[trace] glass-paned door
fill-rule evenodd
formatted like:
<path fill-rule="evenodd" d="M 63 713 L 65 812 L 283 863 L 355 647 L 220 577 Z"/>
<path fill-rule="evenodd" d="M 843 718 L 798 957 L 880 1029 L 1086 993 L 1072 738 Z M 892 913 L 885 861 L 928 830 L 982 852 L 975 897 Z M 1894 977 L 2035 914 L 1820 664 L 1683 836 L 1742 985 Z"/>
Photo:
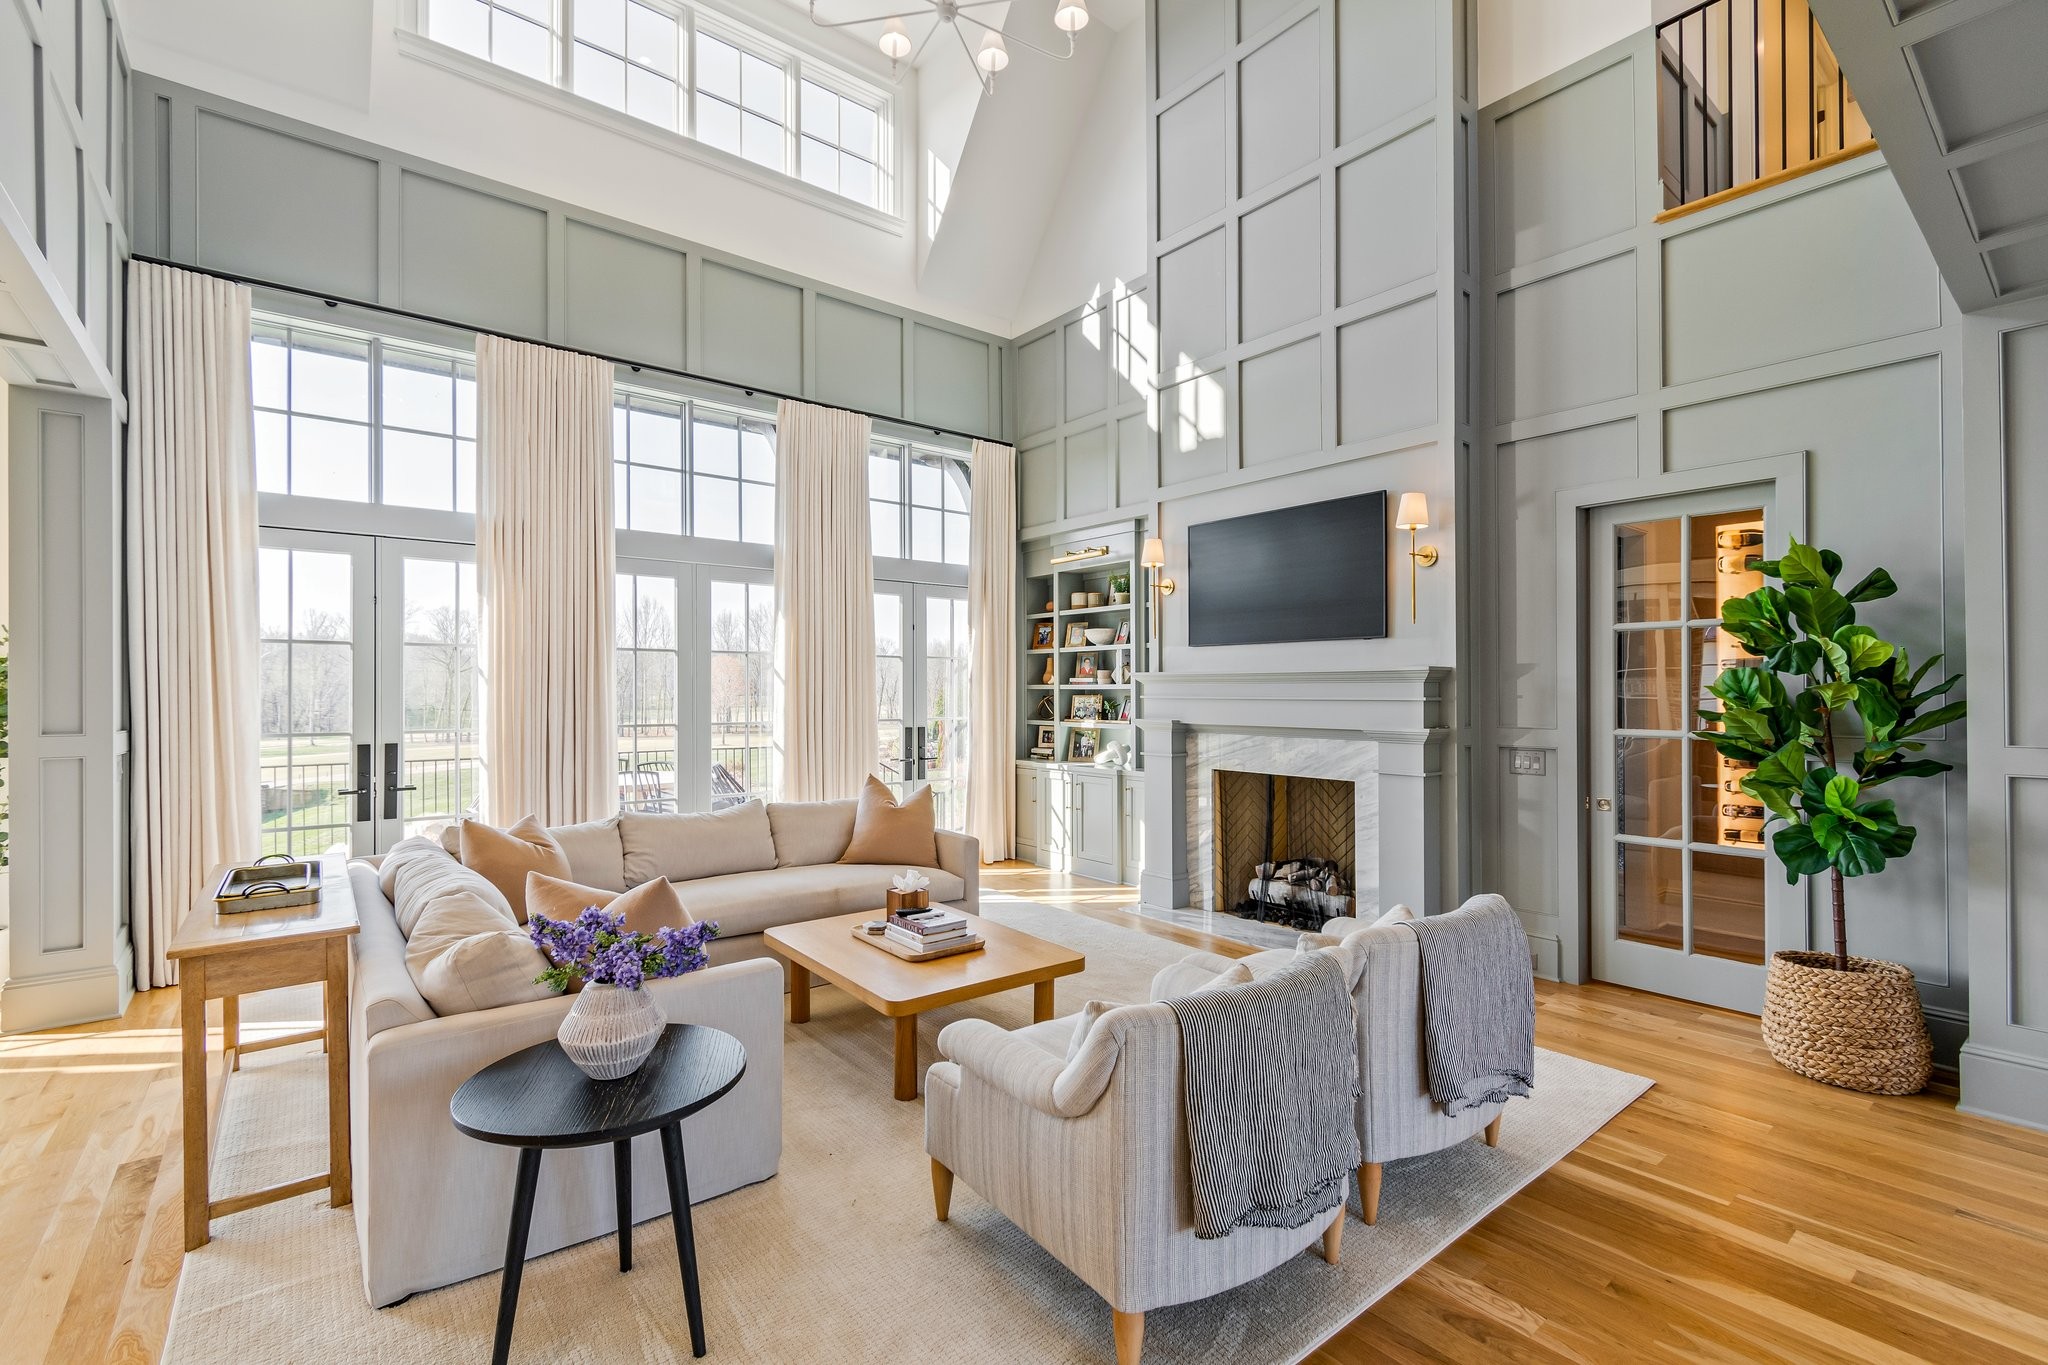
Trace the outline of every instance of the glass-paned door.
<path fill-rule="evenodd" d="M 680 810 L 678 785 L 679 695 L 679 584 L 672 574 L 619 573 L 615 585 L 615 709 L 619 808 L 623 811 L 670 812 Z"/>
<path fill-rule="evenodd" d="M 963 828 L 966 816 L 967 774 L 971 756 L 968 665 L 969 652 L 967 604 L 964 589 L 930 584 L 880 583 L 875 596 L 877 739 L 881 774 L 899 794 L 924 781 L 932 785 L 938 825 L 950 829 Z"/>
<path fill-rule="evenodd" d="M 1761 665 L 1719 627 L 1721 603 L 1762 586 L 1755 564 L 1763 555 L 1768 501 L 1754 493 L 1697 495 L 1600 510 L 1590 525 L 1593 570 L 1588 579 L 1590 881 L 1591 965 L 1595 978 L 1753 1013 L 1761 1008 L 1767 952 L 1796 944 L 1799 911 L 1768 864 L 1763 809 L 1739 789 L 1747 767 L 1724 759 L 1707 742 L 1691 739 L 1701 706 L 1718 707 L 1708 689 L 1723 670 Z"/>
<path fill-rule="evenodd" d="M 473 554 L 470 547 L 318 532 L 265 529 L 259 554 L 260 683 L 263 852 L 311 856 L 339 846 L 357 855 L 377 852 L 437 821 L 476 813 L 481 779 L 475 711 L 477 600 Z"/>
<path fill-rule="evenodd" d="M 773 585 L 765 575 L 747 575 L 713 576 L 709 583 L 708 637 L 710 748 L 710 803 L 713 810 L 772 795 L 776 779 L 774 663 L 775 602 Z"/>

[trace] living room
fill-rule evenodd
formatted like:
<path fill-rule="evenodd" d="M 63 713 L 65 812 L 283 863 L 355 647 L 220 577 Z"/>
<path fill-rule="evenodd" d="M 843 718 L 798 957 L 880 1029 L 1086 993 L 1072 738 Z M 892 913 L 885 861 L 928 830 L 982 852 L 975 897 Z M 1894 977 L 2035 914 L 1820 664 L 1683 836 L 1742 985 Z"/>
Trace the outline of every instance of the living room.
<path fill-rule="evenodd" d="M 2048 970 L 2036 612 L 2048 454 L 2048 13 L 2025 0 L 1011 0 L 1006 4 L 821 0 L 0 0 L 0 426 L 7 456 L 0 628 L 0 1359 L 1480 1360 L 2048 1359 Z"/>

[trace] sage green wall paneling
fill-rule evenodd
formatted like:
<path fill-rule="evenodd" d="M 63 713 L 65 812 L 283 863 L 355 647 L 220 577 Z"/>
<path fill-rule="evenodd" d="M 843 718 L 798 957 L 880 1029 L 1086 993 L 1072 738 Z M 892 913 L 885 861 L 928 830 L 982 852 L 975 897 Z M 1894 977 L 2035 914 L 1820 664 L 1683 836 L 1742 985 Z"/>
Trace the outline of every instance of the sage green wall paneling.
<path fill-rule="evenodd" d="M 564 339 L 569 345 L 609 355 L 633 358 L 672 368 L 686 368 L 686 256 L 682 253 L 571 218 L 564 225 Z"/>
<path fill-rule="evenodd" d="M 1223 54 L 1229 45 L 1230 26 L 1227 0 L 1157 0 L 1152 6 L 1157 78 L 1156 98 L 1165 95 Z"/>
<path fill-rule="evenodd" d="M 1343 165 L 1337 171 L 1338 304 L 1349 305 L 1430 275 L 1438 268 L 1436 126 L 1432 121 Z"/>
<path fill-rule="evenodd" d="M 1062 336 L 1065 371 L 1065 420 L 1072 421 L 1100 413 L 1107 406 L 1109 385 L 1110 312 L 1107 307 L 1095 309 L 1064 325 Z"/>
<path fill-rule="evenodd" d="M 87 678 L 86 624 L 81 614 L 80 585 L 88 581 L 88 558 L 103 541 L 96 516 L 88 515 L 88 464 L 96 455 L 87 448 L 87 421 L 67 411 L 40 412 L 35 443 L 22 454 L 39 462 L 34 519 L 43 532 L 43 550 L 28 605 L 41 623 L 38 647 L 31 657 L 40 698 L 37 732 L 41 737 L 73 737 L 84 733 Z"/>
<path fill-rule="evenodd" d="M 1066 435 L 1062 440 L 1065 476 L 1064 491 L 1064 515 L 1070 519 L 1108 511 L 1115 503 L 1114 483 L 1116 468 L 1109 451 L 1110 428 L 1105 424 Z"/>
<path fill-rule="evenodd" d="M 1237 37 L 1240 42 L 1253 38 L 1262 30 L 1295 7 L 1296 0 L 1239 0 Z"/>
<path fill-rule="evenodd" d="M 2011 292 L 2048 283 L 2048 238 L 2035 237 L 1995 249 L 1985 255 L 2000 292 Z"/>
<path fill-rule="evenodd" d="M 1937 269 L 1890 172 L 1874 170 L 1720 223 L 1711 230 L 1679 233 L 1664 242 L 1665 379 L 1676 385 L 1940 326 L 1942 286 Z"/>
<path fill-rule="evenodd" d="M 1347 445 L 1429 426 L 1438 419 L 1437 313 L 1434 295 L 1339 327 L 1338 332 L 1338 442 Z"/>
<path fill-rule="evenodd" d="M 1288 326 L 1316 317 L 1326 307 L 1321 272 L 1322 224 L 1320 181 L 1311 181 L 1245 214 L 1239 223 L 1239 341 L 1250 342 Z"/>
<path fill-rule="evenodd" d="M 1311 14 L 1262 44 L 1239 63 L 1238 140 L 1240 194 L 1248 194 L 1313 161 L 1321 149 L 1321 59 L 1318 14 Z"/>
<path fill-rule="evenodd" d="M 1019 478 L 1019 527 L 1037 526 L 1054 522 L 1059 518 L 1059 444 L 1055 441 L 1025 447 L 1018 452 Z"/>
<path fill-rule="evenodd" d="M 903 319 L 820 293 L 815 296 L 814 397 L 823 402 L 889 415 L 902 415 L 903 369 Z"/>
<path fill-rule="evenodd" d="M 1337 136 L 1340 146 L 1363 136 L 1431 100 L 1437 93 L 1437 71 L 1450 65 L 1440 61 L 1436 48 L 1438 0 L 1334 0 L 1337 37 Z"/>
<path fill-rule="evenodd" d="M 1637 317 L 1635 256 L 1630 252 L 1534 281 L 1498 296 L 1493 339 L 1497 417 L 1526 418 L 1627 396 L 1637 391 Z"/>
<path fill-rule="evenodd" d="M 109 126 L 109 69 L 112 44 L 109 15 L 105 0 L 72 0 L 77 6 L 79 84 L 76 107 L 83 129 L 89 170 L 105 180 L 107 171 L 96 159 L 107 145 Z"/>
<path fill-rule="evenodd" d="M 378 285 L 379 203 L 377 162 L 326 145 L 203 109 L 194 118 L 194 166 L 192 187 L 194 263 L 279 283 L 331 290 L 350 298 L 374 298 Z"/>
<path fill-rule="evenodd" d="M 2042 911 L 2048 904 L 2048 842 L 2034 836 L 2048 827 L 2048 778 L 2019 777 L 2010 781 L 2006 826 L 2011 836 L 2011 882 L 2008 890 L 2011 975 L 2009 1022 L 2024 1029 L 2048 1030 L 2048 914 Z M 1996 991 L 1999 983 L 1986 982 L 1986 989 Z"/>
<path fill-rule="evenodd" d="M 1219 148 L 1225 145 L 1226 92 L 1223 79 L 1217 76 L 1160 113 L 1156 122 L 1157 210 L 1159 237 L 1169 237 L 1223 209 L 1228 186 L 1214 164 Z"/>
<path fill-rule="evenodd" d="M 440 317 L 458 318 L 527 337 L 544 337 L 548 330 L 547 213 L 538 208 L 411 170 L 400 176 L 399 292 L 402 307 Z"/>
<path fill-rule="evenodd" d="M 1547 258 L 1635 226 L 1640 191 L 1636 162 L 1633 66 L 1625 63 L 1611 66 L 1519 108 L 1498 121 L 1493 131 L 1498 150 L 1489 181 L 1496 238 L 1491 247 L 1494 269 L 1502 270 Z"/>
<path fill-rule="evenodd" d="M 1240 463 L 1248 467 L 1311 453 L 1323 448 L 1322 413 L 1323 344 L 1320 333 L 1244 361 L 1240 371 Z"/>
<path fill-rule="evenodd" d="M 1142 400 L 1150 390 L 1150 381 L 1157 358 L 1157 341 L 1149 292 L 1141 288 L 1133 288 L 1112 303 L 1115 332 L 1112 357 L 1113 402 L 1119 406 Z"/>
<path fill-rule="evenodd" d="M 991 390 L 992 361 L 998 353 L 983 339 L 915 320 L 911 321 L 915 393 L 913 416 L 917 421 L 969 432 L 1002 432 L 1000 394 Z"/>
<path fill-rule="evenodd" d="M 78 171 L 81 156 L 59 102 L 65 97 L 47 82 L 44 89 L 43 209 L 44 219 L 40 242 L 52 272 L 75 305 L 81 292 L 80 277 L 82 262 L 79 241 L 82 200 Z"/>
<path fill-rule="evenodd" d="M 1954 177 L 1980 233 L 1987 237 L 2048 218 L 2048 140 L 2035 140 L 1957 168 Z"/>
<path fill-rule="evenodd" d="M 1171 486 L 1224 472 L 1228 465 L 1226 434 L 1230 397 L 1226 392 L 1226 372 L 1219 371 L 1194 377 L 1160 388 L 1157 405 L 1159 416 L 1158 448 L 1159 478 L 1162 490 L 1171 490 Z"/>
<path fill-rule="evenodd" d="M 1019 435 L 1029 437 L 1058 427 L 1060 420 L 1059 392 L 1061 339 L 1058 331 L 1054 330 L 1022 345 L 1017 349 Z"/>
<path fill-rule="evenodd" d="M 2009 330 L 2001 339 L 1999 361 L 2002 370 L 2004 495 L 2002 507 L 2007 559 L 2005 609 L 2007 737 L 2012 746 L 2048 750 L 2048 668 L 2048 587 L 2048 457 L 2048 325 Z M 2048 972 L 2038 982 L 2048 1005 Z M 2039 1022 L 2048 1028 L 2048 1011 Z"/>
<path fill-rule="evenodd" d="M 1126 506 L 1148 501 L 1158 487 L 1157 438 L 1147 413 L 1139 412 L 1118 419 L 1116 426 L 1118 500 Z"/>
<path fill-rule="evenodd" d="M 24 222 L 34 224 L 37 212 L 37 149 L 35 145 L 37 87 L 34 42 L 26 15 L 17 4 L 0 5 L 0 190 L 8 194 Z"/>
<path fill-rule="evenodd" d="M 803 289 L 717 261 L 704 261 L 700 269 L 702 355 L 699 362 L 704 373 L 787 393 L 801 392 L 803 381 Z"/>
<path fill-rule="evenodd" d="M 1199 362 L 1222 351 L 1228 345 L 1226 233 L 1220 227 L 1158 258 L 1156 268 L 1161 372 L 1169 373 L 1189 361 Z"/>

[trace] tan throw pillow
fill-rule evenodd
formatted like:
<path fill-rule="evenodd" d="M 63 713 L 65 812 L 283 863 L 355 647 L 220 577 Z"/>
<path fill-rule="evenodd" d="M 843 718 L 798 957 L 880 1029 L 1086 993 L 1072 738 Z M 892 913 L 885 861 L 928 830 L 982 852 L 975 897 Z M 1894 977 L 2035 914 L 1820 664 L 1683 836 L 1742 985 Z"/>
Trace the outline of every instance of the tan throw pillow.
<path fill-rule="evenodd" d="M 857 802 L 854 798 L 833 801 L 768 803 L 767 811 L 778 867 L 822 865 L 838 862 L 849 846 L 853 833 Z"/>
<path fill-rule="evenodd" d="M 460 858 L 463 865 L 485 877 L 502 894 L 520 923 L 526 922 L 525 891 L 527 873 L 534 872 L 565 880 L 572 875 L 568 860 L 560 846 L 534 816 L 527 816 L 503 831 L 477 820 L 463 820 L 459 826 Z"/>
<path fill-rule="evenodd" d="M 627 931 L 652 935 L 659 927 L 682 927 L 694 922 L 669 881 L 653 879 L 623 893 L 585 886 L 534 872 L 527 875 L 525 902 L 527 918 L 539 913 L 552 920 L 570 921 L 592 906 L 625 914 Z"/>
<path fill-rule="evenodd" d="M 933 794 L 927 783 L 899 802 L 883 782 L 869 774 L 856 809 L 851 842 L 839 859 L 839 863 L 934 867 L 938 865 Z"/>
<path fill-rule="evenodd" d="M 624 886 L 632 887 L 653 879 L 686 882 L 727 875 L 776 868 L 777 857 L 765 804 L 753 800 L 716 812 L 679 814 L 627 812 L 619 820 Z"/>

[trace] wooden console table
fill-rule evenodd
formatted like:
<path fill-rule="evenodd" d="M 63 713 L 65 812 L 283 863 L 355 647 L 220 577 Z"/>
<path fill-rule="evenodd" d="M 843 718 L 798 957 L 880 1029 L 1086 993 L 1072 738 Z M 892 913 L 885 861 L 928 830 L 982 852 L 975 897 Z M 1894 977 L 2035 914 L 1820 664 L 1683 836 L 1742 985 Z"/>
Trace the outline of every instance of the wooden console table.
<path fill-rule="evenodd" d="M 209 1242 L 211 1218 L 322 1189 L 330 1190 L 333 1207 L 347 1206 L 352 1199 L 349 1111 L 348 938 L 358 933 L 358 918 L 342 855 L 324 857 L 319 903 L 290 909 L 223 914 L 216 911 L 212 893 L 227 868 L 214 868 L 166 953 L 179 967 L 182 1043 L 185 1247 L 189 1252 Z M 242 1053 L 318 1040 L 327 1051 L 329 1168 L 326 1173 L 220 1199 L 210 1197 L 209 1166 L 229 1076 L 239 1068 Z M 323 1027 L 244 1044 L 240 1040 L 240 995 L 314 982 L 323 985 Z M 219 1090 L 209 1092 L 206 1054 L 206 1001 L 223 1001 L 223 1056 Z"/>

